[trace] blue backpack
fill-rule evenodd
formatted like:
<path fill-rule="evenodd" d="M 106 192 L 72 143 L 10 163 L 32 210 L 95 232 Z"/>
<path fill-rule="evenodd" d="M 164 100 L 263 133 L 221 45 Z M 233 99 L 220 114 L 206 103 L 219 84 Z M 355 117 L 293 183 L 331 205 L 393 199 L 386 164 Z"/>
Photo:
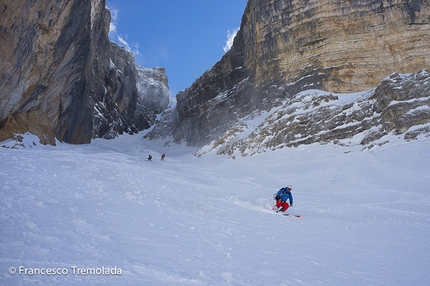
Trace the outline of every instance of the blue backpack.
<path fill-rule="evenodd" d="M 282 187 L 284 188 L 281 188 L 278 192 L 273 195 L 273 197 L 276 201 L 277 200 L 281 199 L 281 196 L 289 192 L 287 188 L 286 187 Z"/>

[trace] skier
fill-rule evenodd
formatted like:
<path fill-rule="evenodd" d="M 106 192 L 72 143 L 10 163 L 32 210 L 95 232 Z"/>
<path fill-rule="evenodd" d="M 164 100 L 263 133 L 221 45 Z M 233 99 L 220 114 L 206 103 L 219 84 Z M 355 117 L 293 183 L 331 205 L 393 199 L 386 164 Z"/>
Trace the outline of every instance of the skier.
<path fill-rule="evenodd" d="M 273 196 L 276 201 L 276 205 L 275 208 L 276 212 L 280 212 L 278 211 L 284 212 L 291 206 L 292 208 L 293 204 L 293 197 L 291 191 L 293 186 L 289 185 L 286 187 L 282 188 L 276 193 Z M 286 201 L 289 200 L 289 203 Z"/>
<path fill-rule="evenodd" d="M 150 154 L 147 159 L 148 161 L 152 161 L 152 156 Z"/>
<path fill-rule="evenodd" d="M 161 160 L 164 160 L 165 156 L 164 152 L 161 156 Z"/>

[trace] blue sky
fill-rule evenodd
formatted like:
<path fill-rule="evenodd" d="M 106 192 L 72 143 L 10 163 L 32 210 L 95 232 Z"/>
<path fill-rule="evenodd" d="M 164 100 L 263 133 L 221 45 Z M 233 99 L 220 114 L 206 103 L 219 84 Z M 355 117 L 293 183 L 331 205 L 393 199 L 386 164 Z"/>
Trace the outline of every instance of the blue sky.
<path fill-rule="evenodd" d="M 132 51 L 135 56 L 136 63 L 145 67 L 164 67 L 168 76 L 170 89 L 173 97 L 178 92 L 190 86 L 202 74 L 220 60 L 225 52 L 226 43 L 229 34 L 233 34 L 239 27 L 248 0 L 143 0 L 137 1 L 133 0 L 107 0 L 107 5 L 112 14 L 112 19 L 110 37 L 112 41 L 116 42 Z"/>

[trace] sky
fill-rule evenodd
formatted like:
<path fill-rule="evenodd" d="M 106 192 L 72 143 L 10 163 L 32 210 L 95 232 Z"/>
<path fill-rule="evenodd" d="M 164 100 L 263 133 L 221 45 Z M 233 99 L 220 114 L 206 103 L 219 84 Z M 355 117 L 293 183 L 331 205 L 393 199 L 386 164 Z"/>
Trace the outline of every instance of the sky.
<path fill-rule="evenodd" d="M 107 6 L 111 11 L 112 17 L 110 33 L 111 40 L 125 47 L 134 53 L 136 64 L 149 68 L 156 67 L 164 67 L 166 71 L 172 96 L 191 85 L 200 76 L 222 58 L 228 47 L 228 42 L 239 28 L 246 5 L 248 0 L 219 0 L 215 1 L 199 0 L 165 0 L 161 1 L 151 0 L 136 1 L 126 0 L 107 0 Z"/>

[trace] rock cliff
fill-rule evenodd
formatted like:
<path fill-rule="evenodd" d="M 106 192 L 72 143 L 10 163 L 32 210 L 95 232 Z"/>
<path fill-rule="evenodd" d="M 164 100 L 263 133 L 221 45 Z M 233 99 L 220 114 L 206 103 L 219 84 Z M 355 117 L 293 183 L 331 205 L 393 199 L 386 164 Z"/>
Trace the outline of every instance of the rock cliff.
<path fill-rule="evenodd" d="M 312 87 L 335 92 L 353 92 L 375 87 L 384 78 L 393 72 L 410 73 L 430 67 L 430 41 L 429 26 L 430 2 L 421 0 L 368 0 L 332 1 L 266 0 L 262 1 L 250 0 L 243 17 L 241 29 L 243 34 L 246 64 L 253 72 L 253 76 L 258 84 L 266 81 L 281 80 L 287 83 L 299 81 L 312 76 Z"/>
<path fill-rule="evenodd" d="M 243 119 L 283 105 L 286 100 L 291 104 L 300 99 L 300 92 L 309 89 L 318 89 L 334 93 L 356 92 L 374 88 L 380 84 L 374 96 L 380 98 L 393 98 L 390 92 L 408 87 L 409 80 L 382 96 L 378 96 L 385 83 L 384 78 L 393 73 L 412 73 L 430 69 L 430 2 L 419 0 L 390 0 L 330 1 L 326 0 L 312 1 L 286 0 L 249 0 L 243 16 L 241 26 L 232 47 L 214 67 L 207 71 L 188 88 L 177 95 L 177 107 L 151 131 L 150 138 L 162 138 L 172 134 L 175 142 L 185 142 L 189 145 L 201 146 L 224 137 L 233 132 Z M 291 130 L 285 129 L 275 144 L 294 145 Z M 422 89 L 403 92 L 412 97 L 429 97 L 426 81 L 421 83 Z M 308 115 L 308 122 L 319 122 L 321 130 L 328 130 L 337 124 L 323 125 L 318 113 L 327 111 L 322 109 L 317 113 Z M 359 128 L 346 133 L 338 132 L 336 136 L 330 131 L 330 141 L 365 130 Z M 408 126 L 430 121 L 426 114 L 421 119 L 404 124 Z M 327 139 L 311 135 L 312 139 L 299 141 L 305 143 Z M 362 113 L 373 112 L 374 105 L 363 103 L 363 108 L 371 108 Z M 405 131 L 405 128 L 387 128 L 383 130 Z M 379 118 L 364 125 L 380 124 Z M 300 130 L 301 137 L 305 135 L 312 130 Z M 318 105 L 322 98 L 316 96 L 314 104 Z M 426 107 L 426 101 L 418 101 Z"/>
<path fill-rule="evenodd" d="M 43 144 L 55 144 L 55 139 L 69 143 L 88 143 L 95 137 L 112 138 L 124 132 L 133 133 L 149 127 L 155 119 L 155 115 L 142 116 L 146 112 L 154 113 L 153 109 L 139 104 L 140 98 L 146 97 L 136 88 L 139 78 L 132 54 L 109 41 L 108 36 L 110 20 L 110 12 L 106 8 L 105 0 L 32 1 L 18 0 L 4 0 L 0 5 L 0 141 L 12 137 L 14 133 L 30 132 L 37 135 Z"/>

